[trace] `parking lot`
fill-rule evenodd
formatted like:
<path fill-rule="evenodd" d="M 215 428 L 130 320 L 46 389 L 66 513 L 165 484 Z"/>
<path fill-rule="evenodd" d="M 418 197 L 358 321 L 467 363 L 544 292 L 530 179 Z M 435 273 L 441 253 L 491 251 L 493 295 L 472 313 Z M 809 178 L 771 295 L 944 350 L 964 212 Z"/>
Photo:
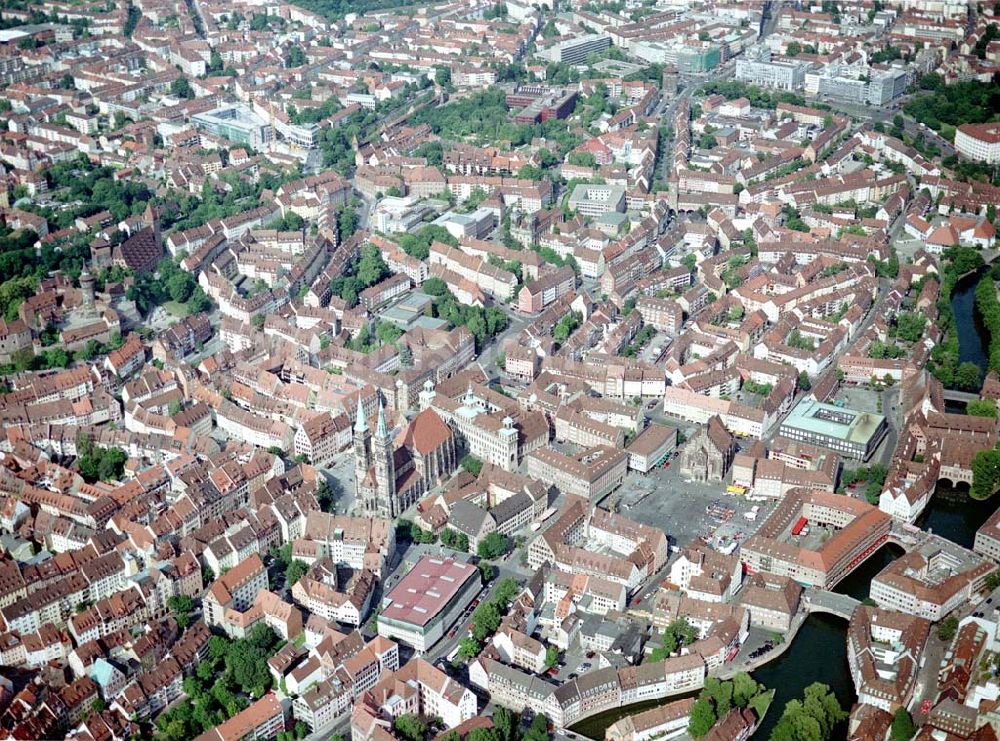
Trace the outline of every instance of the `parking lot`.
<path fill-rule="evenodd" d="M 751 627 L 748 638 L 743 644 L 739 653 L 733 662 L 750 661 L 755 660 L 774 649 L 783 642 L 783 638 L 780 642 L 777 638 L 780 634 L 758 627 Z"/>
<path fill-rule="evenodd" d="M 597 667 L 595 652 L 591 651 L 584 653 L 577 646 L 562 654 L 560 663 L 555 668 L 557 673 L 548 675 L 559 682 L 567 681 L 575 678 L 581 674 L 592 670 Z"/>

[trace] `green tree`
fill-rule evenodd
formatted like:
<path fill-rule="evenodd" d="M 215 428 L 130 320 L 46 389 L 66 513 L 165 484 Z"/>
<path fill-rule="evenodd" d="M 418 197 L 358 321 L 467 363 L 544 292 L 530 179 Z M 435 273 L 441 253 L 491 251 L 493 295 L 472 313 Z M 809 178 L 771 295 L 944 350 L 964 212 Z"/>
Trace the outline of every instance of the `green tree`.
<path fill-rule="evenodd" d="M 259 698 L 271 685 L 272 678 L 266 663 L 268 656 L 265 651 L 245 640 L 234 643 L 230 648 L 226 656 L 225 662 L 227 671 L 243 692 Z"/>
<path fill-rule="evenodd" d="M 501 615 L 497 605 L 492 602 L 486 602 L 479 605 L 474 612 L 472 618 L 472 636 L 476 641 L 481 642 L 493 634 L 499 626 L 501 621 Z"/>
<path fill-rule="evenodd" d="M 120 480 L 124 472 L 124 465 L 129 457 L 125 452 L 117 448 L 100 448 L 91 446 L 86 453 L 77 456 L 77 465 L 82 477 L 88 482 Z"/>
<path fill-rule="evenodd" d="M 911 312 L 903 312 L 898 315 L 896 322 L 896 332 L 897 336 L 909 342 L 917 342 L 922 338 L 926 321 L 926 317 L 922 315 Z"/>
<path fill-rule="evenodd" d="M 708 700 L 703 698 L 699 698 L 692 707 L 689 719 L 688 733 L 695 738 L 699 738 L 706 735 L 714 725 L 717 719 L 712 703 Z"/>
<path fill-rule="evenodd" d="M 423 741 L 427 730 L 427 725 L 419 716 L 412 714 L 403 714 L 396 718 L 393 724 L 394 729 L 398 735 L 407 741 Z"/>
<path fill-rule="evenodd" d="M 980 388 L 981 376 L 980 368 L 974 363 L 970 362 L 963 362 L 958 367 L 955 373 L 955 385 L 962 389 L 971 390 L 977 390 Z"/>
<path fill-rule="evenodd" d="M 958 619 L 954 614 L 950 614 L 940 621 L 937 627 L 937 636 L 943 641 L 952 641 L 958 630 Z"/>
<path fill-rule="evenodd" d="M 460 464 L 462 468 L 473 476 L 478 477 L 483 466 L 482 461 L 470 454 L 466 454 L 461 460 Z"/>
<path fill-rule="evenodd" d="M 466 659 L 472 659 L 478 656 L 481 650 L 481 644 L 472 637 L 467 636 L 460 639 L 458 646 L 459 650 L 459 657 Z"/>
<path fill-rule="evenodd" d="M 337 208 L 337 216 L 338 236 L 341 243 L 345 242 L 353 236 L 357 229 L 359 222 L 359 218 L 355 209 L 347 205 L 343 205 Z"/>
<path fill-rule="evenodd" d="M 805 391 L 809 391 L 811 388 L 811 382 L 808 373 L 804 370 L 800 372 L 798 379 L 798 385 L 801 390 Z"/>
<path fill-rule="evenodd" d="M 445 66 L 440 66 L 435 69 L 435 80 L 436 84 L 442 87 L 450 87 L 452 84 L 451 69 Z"/>
<path fill-rule="evenodd" d="M 486 536 L 483 540 L 478 543 L 477 550 L 477 554 L 482 558 L 494 560 L 502 556 L 508 552 L 509 548 L 509 538 L 498 532 L 493 532 Z"/>
<path fill-rule="evenodd" d="M 718 145 L 717 139 L 710 133 L 705 132 L 701 134 L 698 140 L 698 147 L 702 149 L 712 149 Z"/>
<path fill-rule="evenodd" d="M 289 589 L 296 584 L 302 576 L 306 574 L 309 569 L 309 565 L 302 561 L 297 559 L 292 561 L 288 568 L 286 573 L 287 585 Z"/>
<path fill-rule="evenodd" d="M 192 597 L 185 595 L 169 597 L 167 604 L 177 623 L 178 627 L 184 630 L 190 625 L 192 611 L 194 606 Z"/>
<path fill-rule="evenodd" d="M 548 741 L 549 737 L 548 729 L 549 721 L 547 717 L 543 714 L 536 714 L 532 720 L 528 730 L 523 737 L 523 741 Z"/>
<path fill-rule="evenodd" d="M 36 293 L 38 288 L 38 280 L 33 276 L 28 277 L 17 277 L 6 280 L 0 286 L 0 312 L 7 321 L 14 321 L 18 316 L 17 309 L 23 301 Z"/>
<path fill-rule="evenodd" d="M 358 263 L 357 276 L 365 288 L 374 285 L 382 280 L 389 275 L 389 269 L 379 251 L 374 245 L 366 244 L 361 251 L 361 256 Z"/>
<path fill-rule="evenodd" d="M 732 709 L 733 705 L 734 686 L 732 682 L 720 680 L 714 677 L 707 677 L 700 697 L 705 697 L 712 702 L 717 717 L 723 717 Z"/>
<path fill-rule="evenodd" d="M 496 576 L 496 569 L 490 562 L 484 559 L 480 559 L 476 566 L 480 572 L 481 579 L 484 584 L 489 583 Z M 465 550 L 468 550 L 468 540 L 466 537 L 465 546 L 466 544 Z"/>
<path fill-rule="evenodd" d="M 469 547 L 469 540 L 466 534 L 450 528 L 443 529 L 440 535 L 441 543 L 446 546 L 463 552 L 467 552 Z"/>
<path fill-rule="evenodd" d="M 494 708 L 493 715 L 493 723 L 498 737 L 498 741 L 517 741 L 516 737 L 519 725 L 519 716 L 512 711 L 499 705 Z"/>
<path fill-rule="evenodd" d="M 994 495 L 1000 483 L 1000 451 L 994 449 L 978 450 L 972 460 L 972 485 L 968 493 L 975 499 L 985 499 Z"/>
<path fill-rule="evenodd" d="M 392 344 L 402 336 L 403 332 L 400 328 L 388 321 L 380 321 L 376 328 L 376 335 L 383 344 Z"/>
<path fill-rule="evenodd" d="M 559 656 L 559 650 L 554 646 L 549 646 L 546 648 L 545 665 L 547 669 L 553 667 L 557 664 Z"/>
<path fill-rule="evenodd" d="M 520 592 L 520 588 L 516 580 L 510 577 L 506 577 L 500 581 L 494 593 L 496 601 L 506 609 L 514 600 Z"/>
<path fill-rule="evenodd" d="M 190 297 L 196 285 L 194 280 L 189 273 L 178 272 L 170 276 L 167 282 L 167 290 L 170 295 L 171 300 L 180 303 L 187 301 Z"/>
<path fill-rule="evenodd" d="M 971 416 L 975 416 L 997 418 L 998 414 L 997 405 L 995 401 L 991 399 L 977 399 L 967 402 L 966 409 L 967 414 Z"/>
<path fill-rule="evenodd" d="M 826 741 L 832 737 L 833 729 L 847 717 L 847 713 L 843 710 L 828 686 L 820 683 L 814 683 L 805 688 L 803 700 L 793 699 L 787 703 L 782 715 L 771 734 L 770 741 Z"/>
<path fill-rule="evenodd" d="M 181 76 L 172 80 L 170 87 L 171 94 L 175 96 L 187 99 L 191 99 L 195 97 L 195 93 L 186 77 Z"/>
<path fill-rule="evenodd" d="M 732 696 L 733 703 L 738 707 L 747 707 L 752 699 L 763 692 L 765 688 L 755 680 L 747 672 L 739 672 L 731 678 L 733 687 Z"/>
<path fill-rule="evenodd" d="M 466 741 L 499 741 L 499 737 L 495 729 L 491 728 L 475 728 L 466 735 Z"/>
<path fill-rule="evenodd" d="M 285 65 L 289 68 L 295 68 L 305 65 L 308 61 L 305 53 L 301 47 L 297 45 L 291 45 L 285 58 Z"/>
<path fill-rule="evenodd" d="M 894 715 L 891 727 L 891 735 L 892 741 L 910 741 L 916 733 L 917 729 L 910 714 L 904 706 L 897 709 Z"/>
<path fill-rule="evenodd" d="M 571 311 L 560 319 L 553 331 L 553 338 L 558 344 L 563 344 L 577 327 L 582 323 L 582 316 L 579 312 Z"/>

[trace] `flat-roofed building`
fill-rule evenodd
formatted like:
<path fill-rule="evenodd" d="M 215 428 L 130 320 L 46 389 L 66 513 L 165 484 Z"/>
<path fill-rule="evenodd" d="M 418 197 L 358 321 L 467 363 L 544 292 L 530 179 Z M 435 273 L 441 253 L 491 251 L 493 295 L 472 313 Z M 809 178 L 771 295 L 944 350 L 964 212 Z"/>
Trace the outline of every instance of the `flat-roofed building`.
<path fill-rule="evenodd" d="M 881 442 L 888 430 L 887 420 L 883 415 L 853 410 L 848 408 L 819 402 L 812 395 L 802 398 L 781 424 L 779 434 L 790 439 L 809 443 L 834 450 L 847 458 L 858 460 L 866 460 Z"/>
<path fill-rule="evenodd" d="M 788 91 L 794 91 L 802 88 L 805 81 L 806 65 L 792 61 L 739 59 L 736 63 L 736 79 L 754 85 L 767 88 Z"/>
<path fill-rule="evenodd" d="M 246 144 L 256 149 L 262 149 L 272 138 L 272 128 L 268 123 L 249 108 L 242 105 L 227 105 L 213 110 L 195 114 L 191 120 L 199 128 L 241 144 Z"/>
<path fill-rule="evenodd" d="M 584 184 L 577 185 L 570 196 L 569 207 L 583 216 L 599 216 L 611 212 L 625 212 L 625 186 L 606 184 Z"/>
<path fill-rule="evenodd" d="M 480 591 L 481 585 L 478 569 L 472 564 L 452 558 L 440 558 L 424 556 L 384 599 L 378 621 L 378 634 L 406 644 L 422 654 L 444 636 L 447 629 Z"/>
<path fill-rule="evenodd" d="M 603 34 L 589 34 L 561 41 L 542 51 L 539 55 L 556 62 L 574 65 L 583 63 L 590 54 L 598 54 L 611 46 L 611 37 Z"/>

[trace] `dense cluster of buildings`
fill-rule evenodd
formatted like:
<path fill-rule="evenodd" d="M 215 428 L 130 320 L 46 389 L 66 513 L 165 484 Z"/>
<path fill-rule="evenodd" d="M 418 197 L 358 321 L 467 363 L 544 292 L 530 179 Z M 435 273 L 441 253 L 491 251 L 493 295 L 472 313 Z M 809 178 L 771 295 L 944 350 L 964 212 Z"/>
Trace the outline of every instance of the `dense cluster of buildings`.
<path fill-rule="evenodd" d="M 963 385 L 946 308 L 957 249 L 987 256 L 995 246 L 1000 189 L 981 174 L 1000 161 L 1000 125 L 982 118 L 956 126 L 952 143 L 883 115 L 916 89 L 994 80 L 1000 68 L 1000 8 L 951 0 L 802 4 L 745 2 L 433 2 L 323 14 L 286 3 L 42 2 L 4 9 L 0 46 L 0 257 L 0 663 L 17 671 L 0 681 L 0 734 L 14 738 L 121 739 L 164 729 L 203 741 L 349 733 L 352 741 L 393 741 L 412 715 L 433 718 L 460 739 L 493 721 L 480 715 L 484 692 L 493 704 L 544 715 L 559 732 L 587 717 L 655 699 L 663 704 L 612 724 L 607 739 L 639 741 L 682 734 L 705 679 L 761 660 L 752 632 L 794 636 L 809 610 L 849 611 L 846 654 L 858 701 L 850 716 L 851 739 L 884 739 L 897 710 L 913 712 L 923 738 L 989 741 L 1000 726 L 999 601 L 1000 513 L 986 520 L 970 549 L 916 527 L 941 482 L 972 484 L 1000 439 L 997 417 L 956 414 L 938 377 Z M 273 633 L 263 695 L 219 684 L 220 650 L 249 651 Z M 906 550 L 872 579 L 869 600 L 859 607 L 831 590 L 888 542 Z M 747 739 L 760 718 L 735 707 L 704 738 Z M 1000 382 L 990 373 L 978 393 L 980 405 L 1000 401 Z M 196 690 L 218 684 L 217 708 L 207 711 Z M 673 520 L 659 514 L 684 499 L 699 505 Z M 696 533 L 702 503 L 719 530 Z"/>

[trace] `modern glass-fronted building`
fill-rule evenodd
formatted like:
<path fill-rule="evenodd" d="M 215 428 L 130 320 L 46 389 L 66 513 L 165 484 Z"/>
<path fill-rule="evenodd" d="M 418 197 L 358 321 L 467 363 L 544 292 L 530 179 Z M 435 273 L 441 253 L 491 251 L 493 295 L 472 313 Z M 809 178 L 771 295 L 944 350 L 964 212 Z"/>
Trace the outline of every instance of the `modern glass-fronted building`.
<path fill-rule="evenodd" d="M 834 450 L 847 458 L 866 460 L 879 444 L 887 431 L 887 422 L 884 416 L 819 402 L 811 395 L 802 399 L 787 416 L 780 426 L 779 434 L 783 436 Z"/>

